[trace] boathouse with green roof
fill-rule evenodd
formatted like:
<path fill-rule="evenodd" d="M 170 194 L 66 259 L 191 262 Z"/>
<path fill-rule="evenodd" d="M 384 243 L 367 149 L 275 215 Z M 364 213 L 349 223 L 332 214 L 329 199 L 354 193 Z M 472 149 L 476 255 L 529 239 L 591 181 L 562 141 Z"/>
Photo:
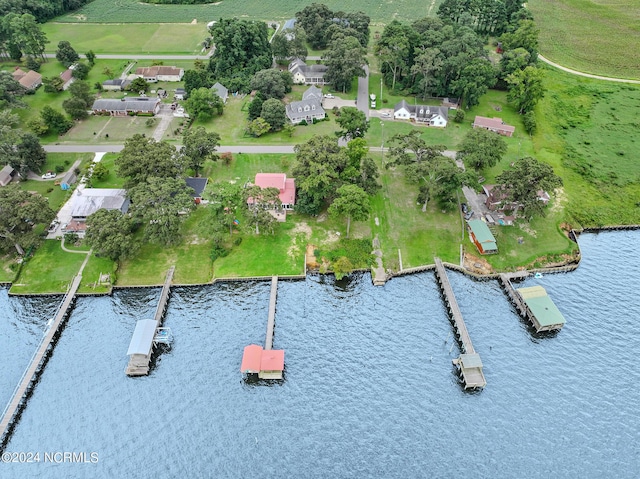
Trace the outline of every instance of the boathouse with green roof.
<path fill-rule="evenodd" d="M 530 319 L 537 332 L 558 330 L 562 328 L 566 321 L 562 314 L 547 294 L 546 290 L 541 286 L 520 288 L 516 290 L 523 300 L 526 309 L 525 313 Z"/>
<path fill-rule="evenodd" d="M 497 244 L 495 238 L 486 223 L 478 219 L 468 221 L 468 227 L 470 240 L 475 244 L 480 254 L 492 254 L 498 252 Z"/>

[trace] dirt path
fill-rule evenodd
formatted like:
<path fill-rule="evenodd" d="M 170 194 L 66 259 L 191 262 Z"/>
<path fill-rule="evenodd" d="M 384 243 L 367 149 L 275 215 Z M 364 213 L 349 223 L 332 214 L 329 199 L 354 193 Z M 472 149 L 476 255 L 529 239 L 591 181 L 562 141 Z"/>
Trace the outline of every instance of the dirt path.
<path fill-rule="evenodd" d="M 563 66 L 551 61 L 547 59 L 543 56 L 539 54 L 538 58 L 545 63 L 561 70 L 568 73 L 588 78 L 596 79 L 600 80 L 616 82 L 634 84 L 640 84 L 640 80 L 625 79 L 621 78 L 616 78 L 597 75 L 590 74 L 577 71 Z"/>

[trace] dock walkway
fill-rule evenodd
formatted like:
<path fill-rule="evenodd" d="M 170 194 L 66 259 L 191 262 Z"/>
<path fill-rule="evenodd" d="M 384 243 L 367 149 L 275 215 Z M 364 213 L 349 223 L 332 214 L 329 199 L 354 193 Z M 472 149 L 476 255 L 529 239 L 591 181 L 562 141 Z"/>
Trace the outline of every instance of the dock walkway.
<path fill-rule="evenodd" d="M 51 322 L 30 362 L 3 413 L 0 423 L 0 452 L 4 450 L 14 424 L 26 404 L 26 400 L 33 388 L 46 363 L 53 348 L 54 341 L 59 335 L 73 301 L 82 279 L 82 272 L 92 252 L 89 252 L 72 282 L 55 316 Z"/>
<path fill-rule="evenodd" d="M 461 349 L 462 353 L 459 358 L 453 361 L 459 370 L 466 389 L 469 388 L 482 388 L 487 384 L 482 369 L 482 363 L 479 355 L 474 348 L 465 323 L 454 294 L 443 264 L 439 258 L 435 258 L 435 263 L 436 267 L 435 272 L 449 310 L 450 316 L 457 334 L 457 338 L 461 345 Z"/>
<path fill-rule="evenodd" d="M 500 280 L 504 288 L 507 295 L 516 307 L 516 308 L 521 316 L 526 317 L 526 307 L 522 298 L 515 290 L 515 289 L 511 283 L 511 279 L 517 279 L 512 277 L 507 274 L 500 274 Z"/>
<path fill-rule="evenodd" d="M 271 283 L 270 299 L 268 315 L 268 320 L 265 341 L 265 345 L 264 350 L 271 350 L 273 346 L 273 338 L 275 322 L 276 304 L 277 298 L 277 294 L 278 276 L 273 276 Z"/>
<path fill-rule="evenodd" d="M 151 345 L 147 354 L 131 354 L 129 362 L 126 368 L 125 373 L 130 376 L 140 376 L 147 375 L 149 372 L 151 359 L 153 352 L 153 345 Z M 168 302 L 170 291 L 170 287 L 175 269 L 174 265 L 168 270 L 153 321 L 155 322 L 155 331 L 161 326 Z"/>

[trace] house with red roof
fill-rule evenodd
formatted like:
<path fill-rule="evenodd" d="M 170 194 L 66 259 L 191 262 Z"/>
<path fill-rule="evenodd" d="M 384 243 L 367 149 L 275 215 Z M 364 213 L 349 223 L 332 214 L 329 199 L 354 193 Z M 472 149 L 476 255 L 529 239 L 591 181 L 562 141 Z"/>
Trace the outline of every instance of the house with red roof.
<path fill-rule="evenodd" d="M 493 118 L 484 117 L 480 116 L 476 116 L 473 124 L 473 128 L 482 128 L 491 131 L 495 132 L 501 135 L 511 137 L 515 131 L 515 127 L 507 124 L 500 118 L 495 117 Z"/>
<path fill-rule="evenodd" d="M 286 174 L 282 173 L 258 173 L 255 177 L 254 185 L 264 188 L 275 188 L 279 190 L 279 198 L 281 202 L 281 208 L 285 211 L 293 211 L 295 204 L 296 190 L 295 179 L 291 178 L 287 178 Z M 249 198 L 246 202 L 250 205 L 253 204 L 253 199 Z"/>
<path fill-rule="evenodd" d="M 26 72 L 19 67 L 16 67 L 12 75 L 15 81 L 17 81 L 21 85 L 28 90 L 34 90 L 38 88 L 42 83 L 42 75 L 32 70 Z"/>
<path fill-rule="evenodd" d="M 63 81 L 63 90 L 67 90 L 69 87 L 73 82 L 75 80 L 72 74 L 73 70 L 72 69 L 68 69 L 58 75 L 60 76 L 60 77 Z"/>

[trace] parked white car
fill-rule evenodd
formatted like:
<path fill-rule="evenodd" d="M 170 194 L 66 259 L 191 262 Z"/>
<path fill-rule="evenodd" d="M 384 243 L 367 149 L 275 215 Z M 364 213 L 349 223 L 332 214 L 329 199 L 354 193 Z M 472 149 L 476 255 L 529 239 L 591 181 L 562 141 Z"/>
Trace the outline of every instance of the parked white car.
<path fill-rule="evenodd" d="M 335 98 L 333 94 L 327 93 L 329 94 L 325 94 L 324 97 L 328 99 L 333 99 Z"/>
<path fill-rule="evenodd" d="M 57 176 L 56 173 L 52 172 L 53 171 L 49 171 L 42 175 L 42 179 L 52 179 L 56 177 Z"/>

